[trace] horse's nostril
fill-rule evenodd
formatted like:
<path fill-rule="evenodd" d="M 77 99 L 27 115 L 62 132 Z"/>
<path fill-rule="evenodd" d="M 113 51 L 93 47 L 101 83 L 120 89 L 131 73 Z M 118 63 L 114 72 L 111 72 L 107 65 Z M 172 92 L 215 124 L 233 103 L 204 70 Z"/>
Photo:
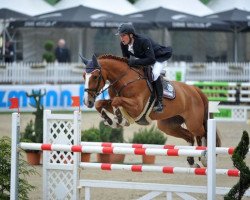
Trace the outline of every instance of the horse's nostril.
<path fill-rule="evenodd" d="M 91 107 L 93 106 L 93 102 L 91 101 L 88 102 L 90 108 Z"/>

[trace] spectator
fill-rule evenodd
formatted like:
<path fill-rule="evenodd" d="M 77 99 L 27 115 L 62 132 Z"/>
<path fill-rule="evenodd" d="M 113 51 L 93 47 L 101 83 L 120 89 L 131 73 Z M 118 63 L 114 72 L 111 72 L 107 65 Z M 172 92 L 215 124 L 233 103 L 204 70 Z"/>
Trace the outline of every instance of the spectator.
<path fill-rule="evenodd" d="M 70 62 L 71 61 L 70 56 L 70 52 L 68 48 L 67 48 L 65 44 L 65 40 L 64 39 L 60 39 L 58 42 L 58 44 L 55 50 L 55 54 L 56 60 L 60 63 Z"/>
<path fill-rule="evenodd" d="M 12 42 L 8 41 L 6 41 L 5 46 L 5 55 L 4 59 L 6 63 L 7 62 L 9 63 L 14 61 L 15 52 L 14 50 L 14 46 Z"/>

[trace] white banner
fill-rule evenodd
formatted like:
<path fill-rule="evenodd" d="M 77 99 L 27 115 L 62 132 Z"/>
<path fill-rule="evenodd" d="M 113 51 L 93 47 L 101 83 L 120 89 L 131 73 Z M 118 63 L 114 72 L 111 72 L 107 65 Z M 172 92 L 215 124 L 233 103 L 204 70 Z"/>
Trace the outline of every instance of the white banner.
<path fill-rule="evenodd" d="M 80 98 L 81 110 L 95 110 L 95 108 L 90 109 L 85 106 L 83 102 L 84 98 L 84 84 L 66 84 L 62 85 L 0 85 L 0 112 L 4 112 L 8 111 L 13 112 L 13 110 L 10 110 L 9 107 L 10 104 L 9 99 L 15 97 L 19 98 L 20 111 L 32 111 L 36 110 L 30 105 L 34 105 L 35 102 L 33 98 L 27 97 L 26 93 L 32 94 L 32 90 L 37 93 L 41 89 L 42 94 L 46 90 L 46 95 L 42 97 L 41 102 L 45 109 L 58 110 L 76 110 L 76 108 L 72 108 L 71 105 L 72 102 L 71 99 L 72 96 L 79 96 Z M 102 99 L 107 99 L 109 98 L 107 90 L 95 100 Z"/>

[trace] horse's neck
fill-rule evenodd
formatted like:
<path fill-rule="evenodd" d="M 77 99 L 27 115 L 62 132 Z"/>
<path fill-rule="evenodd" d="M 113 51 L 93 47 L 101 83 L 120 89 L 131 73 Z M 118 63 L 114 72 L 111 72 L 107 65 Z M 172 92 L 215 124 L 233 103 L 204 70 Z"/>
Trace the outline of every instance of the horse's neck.
<path fill-rule="evenodd" d="M 111 58 L 110 60 L 106 59 L 108 60 L 103 60 L 103 62 L 101 62 L 102 69 L 104 72 L 105 76 L 108 81 L 112 82 L 116 80 L 120 77 L 125 76 L 128 70 L 128 68 L 124 62 L 120 61 L 112 60 Z"/>

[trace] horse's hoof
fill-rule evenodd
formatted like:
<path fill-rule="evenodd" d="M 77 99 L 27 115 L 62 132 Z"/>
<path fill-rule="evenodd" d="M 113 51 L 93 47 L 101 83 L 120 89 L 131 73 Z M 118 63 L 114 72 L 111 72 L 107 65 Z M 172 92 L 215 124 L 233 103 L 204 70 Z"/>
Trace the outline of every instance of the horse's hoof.
<path fill-rule="evenodd" d="M 201 166 L 197 163 L 196 162 L 193 166 L 193 168 L 201 168 Z"/>
<path fill-rule="evenodd" d="M 120 128 L 122 126 L 118 125 L 120 124 L 114 123 L 109 127 L 114 128 Z"/>
<path fill-rule="evenodd" d="M 205 167 L 207 167 L 207 158 L 204 156 L 202 156 L 200 162 L 201 160 L 202 165 Z"/>
<path fill-rule="evenodd" d="M 203 152 L 200 158 L 200 160 L 203 166 L 206 167 L 207 167 L 207 151 L 204 151 L 204 154 Z"/>
<path fill-rule="evenodd" d="M 191 166 L 195 165 L 194 164 L 194 158 L 192 157 L 187 157 L 188 164 Z"/>
<path fill-rule="evenodd" d="M 122 120 L 119 120 L 115 115 L 114 120 L 114 122 L 121 126 L 121 127 L 125 126 L 129 126 L 130 124 L 126 119 L 122 118 Z"/>
<path fill-rule="evenodd" d="M 127 121 L 126 121 L 124 126 L 129 126 L 131 124 Z"/>
<path fill-rule="evenodd" d="M 104 121 L 104 125 L 111 126 L 111 124 L 109 124 L 109 122 L 105 120 Z"/>
<path fill-rule="evenodd" d="M 101 113 L 102 119 L 103 117 L 105 121 L 104 122 L 105 125 L 107 125 L 111 126 L 113 123 L 113 122 L 110 117 L 109 117 L 105 111 L 106 110 L 102 110 Z M 106 123 L 108 124 L 105 124 Z"/>

